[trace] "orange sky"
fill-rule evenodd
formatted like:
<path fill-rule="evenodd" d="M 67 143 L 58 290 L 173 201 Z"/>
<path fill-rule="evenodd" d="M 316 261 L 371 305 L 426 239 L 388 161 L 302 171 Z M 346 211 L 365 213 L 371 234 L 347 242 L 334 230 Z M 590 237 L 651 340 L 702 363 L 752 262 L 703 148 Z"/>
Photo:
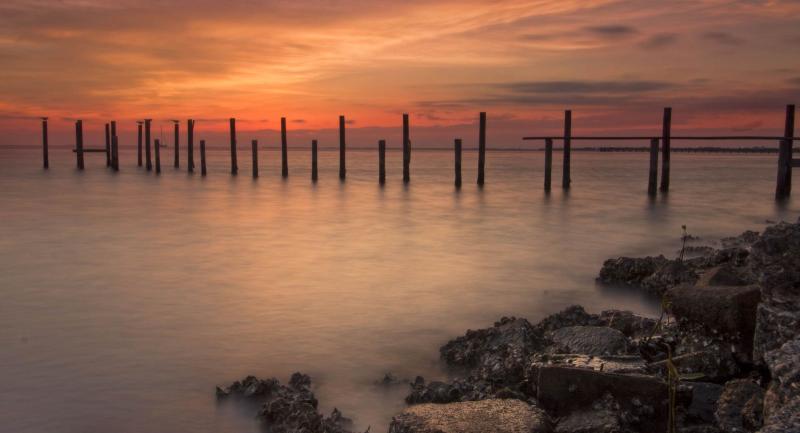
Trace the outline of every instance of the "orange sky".
<path fill-rule="evenodd" d="M 676 130 L 697 132 L 720 131 L 782 133 L 783 105 L 800 101 L 800 2 L 784 0 L 602 1 L 543 0 L 525 1 L 295 1 L 3 0 L 0 11 L 0 145 L 36 140 L 37 116 L 50 116 L 54 131 L 69 131 L 72 119 L 83 118 L 91 128 L 113 118 L 130 130 L 136 118 L 172 119 L 197 118 L 210 130 L 224 130 L 224 118 L 237 117 L 242 132 L 278 129 L 280 116 L 288 116 L 291 130 L 336 128 L 338 114 L 347 114 L 351 129 L 368 128 L 379 136 L 382 127 L 397 128 L 401 112 L 409 112 L 423 144 L 448 144 L 455 134 L 469 134 L 480 110 L 489 112 L 490 130 L 502 145 L 517 146 L 522 135 L 558 131 L 563 108 L 574 109 L 576 133 L 652 131 L 658 125 L 662 105 L 673 105 Z"/>

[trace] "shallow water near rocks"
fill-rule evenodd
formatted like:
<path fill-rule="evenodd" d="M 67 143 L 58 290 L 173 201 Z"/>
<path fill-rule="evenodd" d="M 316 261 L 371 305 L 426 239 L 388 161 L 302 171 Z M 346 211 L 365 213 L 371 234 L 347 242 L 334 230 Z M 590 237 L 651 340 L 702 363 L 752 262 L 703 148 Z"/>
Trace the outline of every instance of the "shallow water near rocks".
<path fill-rule="evenodd" d="M 680 246 L 681 225 L 705 239 L 737 234 L 746 229 L 762 230 L 766 220 L 797 220 L 800 204 L 796 198 L 779 207 L 773 201 L 776 155 L 673 154 L 671 194 L 651 200 L 646 196 L 647 154 L 573 153 L 573 189 L 566 195 L 560 189 L 560 154 L 556 152 L 552 195 L 542 192 L 543 154 L 536 152 L 489 152 L 485 188 L 474 186 L 476 154 L 464 153 L 464 188 L 453 190 L 451 151 L 418 151 L 412 155 L 412 183 L 404 187 L 400 179 L 401 153 L 387 153 L 387 186 L 377 185 L 376 152 L 350 151 L 347 182 L 337 180 L 337 152 L 320 153 L 320 182 L 311 185 L 307 150 L 290 150 L 290 179 L 281 180 L 278 151 L 261 152 L 261 178 L 252 180 L 245 152 L 240 152 L 240 175 L 230 177 L 226 152 L 210 151 L 210 174 L 205 178 L 172 169 L 169 151 L 160 177 L 134 166 L 135 155 L 123 151 L 121 172 L 109 173 L 100 154 L 87 155 L 87 170 L 79 174 L 68 149 L 51 149 L 51 170 L 41 170 L 38 150 L 0 150 L 0 274 L 3 280 L 0 307 L 0 430 L 18 432 L 256 432 L 255 408 L 215 403 L 214 388 L 250 374 L 287 380 L 294 370 L 311 374 L 323 413 L 337 406 L 360 427 L 384 432 L 392 414 L 402 409 L 407 386 L 384 388 L 373 385 L 389 371 L 402 378 L 445 376 L 438 362 L 438 346 L 471 328 L 486 327 L 503 315 L 524 316 L 534 321 L 576 302 L 593 312 L 615 307 L 655 315 L 659 303 L 629 290 L 597 287 L 593 281 L 604 259 L 620 255 L 673 254 Z"/>

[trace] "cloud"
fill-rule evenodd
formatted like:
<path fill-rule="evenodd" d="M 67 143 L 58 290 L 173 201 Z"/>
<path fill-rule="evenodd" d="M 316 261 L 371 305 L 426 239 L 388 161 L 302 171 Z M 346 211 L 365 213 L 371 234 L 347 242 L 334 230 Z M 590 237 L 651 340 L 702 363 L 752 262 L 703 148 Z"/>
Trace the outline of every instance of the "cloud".
<path fill-rule="evenodd" d="M 641 44 L 642 47 L 648 49 L 659 49 L 674 45 L 678 40 L 678 35 L 674 33 L 658 33 L 649 37 L 643 42 Z"/>
<path fill-rule="evenodd" d="M 306 121 L 305 119 L 293 119 L 289 122 L 298 124 L 302 124 L 306 123 Z"/>
<path fill-rule="evenodd" d="M 740 46 L 744 44 L 745 40 L 729 33 L 720 31 L 711 31 L 700 34 L 703 39 L 717 43 L 721 45 L 730 46 Z"/>
<path fill-rule="evenodd" d="M 800 77 L 792 77 L 794 78 L 790 78 L 786 81 L 791 85 L 800 87 Z"/>
<path fill-rule="evenodd" d="M 658 91 L 670 89 L 675 87 L 674 83 L 662 81 L 648 81 L 626 80 L 624 81 L 544 81 L 524 82 L 502 83 L 496 85 L 496 87 L 508 90 L 514 93 L 535 94 L 567 93 L 594 94 L 600 93 L 607 94 L 619 94 L 638 93 Z"/>
<path fill-rule="evenodd" d="M 584 27 L 584 30 L 601 37 L 618 39 L 619 38 L 623 38 L 631 36 L 638 32 L 636 28 L 624 25 L 602 25 L 598 26 L 592 26 Z"/>

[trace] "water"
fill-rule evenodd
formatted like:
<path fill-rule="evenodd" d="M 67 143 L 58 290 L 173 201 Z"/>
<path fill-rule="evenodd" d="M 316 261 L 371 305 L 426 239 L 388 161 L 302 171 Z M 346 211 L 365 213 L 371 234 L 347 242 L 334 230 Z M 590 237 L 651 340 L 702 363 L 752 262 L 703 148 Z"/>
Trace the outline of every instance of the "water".
<path fill-rule="evenodd" d="M 451 152 L 414 152 L 411 184 L 405 188 L 400 181 L 400 152 L 387 153 L 388 184 L 378 187 L 375 152 L 350 152 L 347 183 L 337 181 L 337 152 L 320 153 L 320 183 L 309 183 L 308 151 L 291 151 L 289 181 L 281 181 L 277 151 L 261 152 L 261 179 L 253 180 L 243 152 L 239 177 L 229 176 L 225 152 L 211 152 L 209 177 L 173 171 L 169 151 L 160 178 L 133 167 L 134 155 L 123 152 L 121 172 L 108 173 L 101 154 L 87 154 L 87 171 L 78 174 L 69 150 L 52 149 L 51 171 L 41 171 L 38 151 L 0 151 L 0 272 L 2 283 L 0 319 L 0 430 L 12 432 L 257 432 L 253 410 L 215 403 L 214 384 L 225 384 L 249 374 L 286 378 L 296 370 L 311 374 L 324 412 L 336 406 L 355 419 L 358 426 L 382 432 L 392 414 L 401 409 L 406 387 L 385 390 L 373 385 L 388 370 L 401 377 L 443 378 L 438 361 L 438 346 L 469 328 L 486 327 L 504 314 L 538 319 L 575 302 L 592 311 L 617 307 L 654 315 L 657 303 L 630 291 L 599 288 L 593 280 L 606 257 L 675 252 L 683 223 L 692 234 L 710 238 L 763 228 L 766 220 L 796 220 L 800 204 L 796 199 L 779 208 L 773 201 L 776 156 L 674 154 L 671 195 L 651 201 L 646 196 L 647 154 L 573 154 L 573 189 L 567 196 L 559 190 L 560 171 L 555 166 L 553 194 L 542 193 L 542 153 L 489 152 L 485 189 L 474 186 L 475 153 L 465 153 L 464 189 L 453 191 Z"/>

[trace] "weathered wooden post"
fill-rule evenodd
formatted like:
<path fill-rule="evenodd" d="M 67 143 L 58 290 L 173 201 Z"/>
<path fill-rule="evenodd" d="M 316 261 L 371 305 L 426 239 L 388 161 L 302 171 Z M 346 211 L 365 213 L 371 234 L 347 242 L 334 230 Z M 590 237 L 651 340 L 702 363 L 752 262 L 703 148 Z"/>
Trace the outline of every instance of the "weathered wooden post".
<path fill-rule="evenodd" d="M 572 121 L 571 110 L 566 110 L 565 112 L 563 146 L 563 161 L 562 184 L 563 189 L 569 189 L 571 185 L 571 176 L 570 172 L 571 160 L 571 127 Z"/>
<path fill-rule="evenodd" d="M 403 183 L 409 183 L 410 179 L 410 142 L 409 119 L 409 115 L 405 112 L 402 117 L 403 117 Z"/>
<path fill-rule="evenodd" d="M 648 191 L 648 195 L 653 196 L 657 195 L 658 171 L 658 163 L 659 143 L 659 139 L 653 137 L 650 144 L 650 157 L 649 172 Z"/>
<path fill-rule="evenodd" d="M 670 162 L 671 146 L 670 142 L 671 134 L 671 107 L 665 107 L 663 111 L 662 134 L 662 148 L 663 152 L 662 159 L 662 169 L 660 190 L 664 193 L 669 192 L 670 178 Z"/>
<path fill-rule="evenodd" d="M 378 144 L 379 162 L 379 184 L 384 185 L 386 178 L 385 162 L 386 140 L 379 140 Z"/>
<path fill-rule="evenodd" d="M 553 144 L 553 138 L 545 138 L 545 156 L 544 185 L 544 189 L 548 194 L 551 190 L 552 164 Z"/>
<path fill-rule="evenodd" d="M 779 146 L 778 169 L 778 173 L 775 198 L 781 200 L 790 196 L 791 190 L 791 177 L 793 161 L 793 143 L 794 129 L 795 105 L 787 105 L 786 108 L 784 139 L 780 141 Z"/>
<path fill-rule="evenodd" d="M 143 135 L 142 130 L 142 126 L 143 122 L 141 121 L 137 121 L 138 135 L 137 147 L 138 157 L 138 165 L 140 168 L 143 164 L 142 149 Z"/>
<path fill-rule="evenodd" d="M 42 117 L 42 134 L 43 156 L 43 168 L 48 169 L 49 167 L 49 153 L 48 132 L 48 123 L 47 125 L 48 117 Z"/>
<path fill-rule="evenodd" d="M 194 120 L 188 118 L 187 123 L 187 169 L 188 173 L 194 173 Z"/>
<path fill-rule="evenodd" d="M 180 120 L 173 120 L 174 126 L 174 168 L 179 168 L 179 128 Z"/>
<path fill-rule="evenodd" d="M 253 139 L 251 142 L 252 148 L 252 174 L 253 178 L 258 178 L 259 174 L 258 165 L 258 159 L 257 140 Z"/>
<path fill-rule="evenodd" d="M 345 127 L 345 116 L 340 114 L 339 119 L 339 176 L 340 180 L 345 180 L 346 176 L 346 150 Z"/>
<path fill-rule="evenodd" d="M 152 170 L 151 151 L 151 119 L 144 119 L 145 133 L 145 150 L 146 168 L 147 172 Z"/>
<path fill-rule="evenodd" d="M 205 141 L 206 140 L 200 140 L 200 147 L 201 169 L 201 175 L 205 177 L 207 173 L 206 162 Z"/>
<path fill-rule="evenodd" d="M 460 188 L 462 184 L 462 176 L 461 172 L 462 158 L 462 139 L 455 139 L 454 144 L 454 171 L 455 177 L 454 184 L 456 188 Z"/>
<path fill-rule="evenodd" d="M 80 171 L 84 169 L 84 158 L 83 141 L 83 137 L 82 120 L 76 120 L 76 151 L 77 167 Z"/>
<path fill-rule="evenodd" d="M 231 163 L 231 175 L 237 175 L 238 173 L 237 151 L 236 144 L 236 133 L 235 118 L 230 118 L 230 141 Z"/>
<path fill-rule="evenodd" d="M 160 150 L 161 144 L 159 139 L 155 139 L 154 143 L 155 157 L 156 174 L 160 174 L 161 170 L 160 157 Z"/>
<path fill-rule="evenodd" d="M 282 163 L 282 177 L 287 178 L 289 173 L 288 170 L 288 160 L 287 137 L 286 118 L 282 116 L 281 121 L 281 141 Z"/>
<path fill-rule="evenodd" d="M 311 176 L 312 182 L 316 182 L 318 179 L 318 159 L 317 155 L 318 149 L 318 143 L 316 139 L 313 139 L 311 143 L 312 158 L 311 159 Z"/>
<path fill-rule="evenodd" d="M 119 171 L 119 157 L 118 142 L 116 126 L 116 121 L 111 121 L 111 164 L 114 171 Z"/>
<path fill-rule="evenodd" d="M 477 183 L 480 187 L 484 185 L 485 175 L 485 163 L 486 141 L 486 113 L 481 111 L 479 121 L 479 144 L 478 167 L 478 174 Z"/>
<path fill-rule="evenodd" d="M 106 166 L 109 167 L 111 166 L 111 140 L 110 127 L 109 123 L 105 123 L 105 144 L 106 162 Z"/>

